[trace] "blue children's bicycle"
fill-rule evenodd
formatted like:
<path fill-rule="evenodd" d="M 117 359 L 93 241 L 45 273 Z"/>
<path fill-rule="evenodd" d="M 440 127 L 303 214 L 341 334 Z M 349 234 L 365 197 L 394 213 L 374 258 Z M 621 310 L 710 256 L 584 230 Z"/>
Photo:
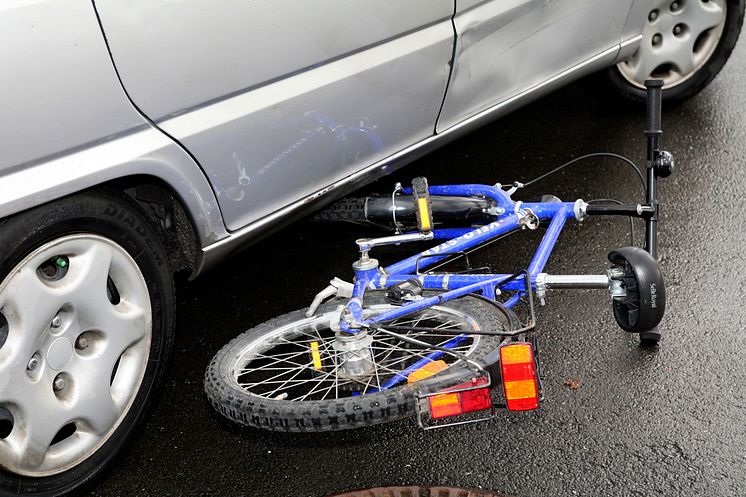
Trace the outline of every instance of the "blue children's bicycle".
<path fill-rule="evenodd" d="M 647 81 L 647 181 L 631 160 L 612 154 L 591 154 L 574 160 L 532 181 L 537 181 L 584 158 L 606 155 L 616 157 L 634 168 L 647 192 L 644 204 L 565 202 L 546 196 L 539 202 L 512 201 L 511 197 L 523 184 L 509 186 L 463 185 L 429 186 L 424 178 L 415 178 L 411 188 L 396 187 L 391 196 L 375 196 L 342 205 L 353 221 L 357 205 L 357 220 L 388 225 L 396 231 L 392 236 L 357 240 L 361 257 L 353 263 L 354 284 L 335 278 L 314 300 L 309 309 L 289 313 L 251 329 L 224 347 L 214 358 L 206 371 L 205 386 L 210 401 L 221 414 L 241 424 L 278 431 L 327 431 L 376 424 L 417 414 L 420 426 L 426 429 L 491 418 L 499 407 L 520 411 L 537 409 L 542 396 L 534 308 L 535 298 L 542 303 L 549 288 L 595 288 L 609 290 L 615 319 L 622 329 L 639 334 L 641 342 L 656 344 L 661 337 L 656 328 L 665 311 L 665 286 L 656 261 L 658 208 L 656 182 L 673 171 L 672 155 L 659 149 L 662 81 Z M 612 267 L 602 275 L 552 275 L 543 269 L 566 222 L 597 215 L 619 215 L 646 220 L 645 249 L 632 246 L 617 249 L 608 254 Z M 548 227 L 528 268 L 511 274 L 491 274 L 487 268 L 471 268 L 468 253 L 519 229 L 537 229 L 543 224 Z M 440 240 L 437 246 L 384 268 L 369 253 L 379 246 Z M 465 268 L 445 270 L 458 262 Z"/>

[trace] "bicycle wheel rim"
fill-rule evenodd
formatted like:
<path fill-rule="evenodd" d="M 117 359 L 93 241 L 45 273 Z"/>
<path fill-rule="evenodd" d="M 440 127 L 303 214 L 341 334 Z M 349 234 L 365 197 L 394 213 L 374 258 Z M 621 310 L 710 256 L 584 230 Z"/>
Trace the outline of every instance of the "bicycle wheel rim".
<path fill-rule="evenodd" d="M 235 355 L 230 376 L 234 386 L 252 395 L 269 400 L 304 401 L 340 399 L 374 393 L 386 388 L 386 382 L 399 375 L 395 386 L 407 383 L 408 367 L 419 361 L 427 362 L 430 352 L 380 332 L 371 334 L 372 342 L 371 349 L 376 372 L 365 378 L 347 378 L 340 372 L 344 363 L 339 352 L 333 349 L 334 332 L 329 325 L 338 318 L 338 312 L 328 312 L 321 315 L 287 324 L 246 345 Z M 390 323 L 404 326 L 433 327 L 444 333 L 410 332 L 407 336 L 440 346 L 454 339 L 454 334 L 444 332 L 450 329 L 481 331 L 481 327 L 475 319 L 456 309 L 437 306 Z M 477 335 L 469 335 L 452 350 L 467 356 L 479 347 L 479 343 L 484 337 Z M 433 359 L 451 365 L 460 360 L 454 355 L 444 353 Z M 388 305 L 375 305 L 365 309 L 369 315 L 382 312 L 393 307 Z"/>

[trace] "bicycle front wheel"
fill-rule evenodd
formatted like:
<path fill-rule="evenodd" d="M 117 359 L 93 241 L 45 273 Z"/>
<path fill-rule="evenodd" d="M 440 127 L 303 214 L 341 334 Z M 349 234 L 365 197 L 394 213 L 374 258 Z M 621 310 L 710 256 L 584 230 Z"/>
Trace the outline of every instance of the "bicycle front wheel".
<path fill-rule="evenodd" d="M 225 417 L 240 424 L 276 431 L 312 432 L 347 429 L 401 419 L 415 413 L 416 385 L 407 383 L 410 367 L 433 352 L 379 331 L 371 331 L 366 340 L 368 368 L 354 375 L 349 372 L 349 359 L 340 348 L 331 325 L 339 319 L 340 300 L 320 307 L 315 316 L 307 318 L 302 310 L 292 312 L 260 325 L 242 334 L 220 350 L 210 363 L 205 376 L 205 390 L 213 406 Z M 511 311 L 473 296 L 468 296 L 400 318 L 387 324 L 418 329 L 398 333 L 435 346 L 454 345 L 452 350 L 476 360 L 497 348 L 503 339 L 497 336 L 466 334 L 454 344 L 454 335 L 447 330 L 499 331 L 515 328 L 517 318 Z M 385 302 L 380 291 L 366 294 L 365 316 L 381 313 L 393 307 Z M 445 353 L 436 358 L 451 366 L 464 363 L 455 356 Z"/>

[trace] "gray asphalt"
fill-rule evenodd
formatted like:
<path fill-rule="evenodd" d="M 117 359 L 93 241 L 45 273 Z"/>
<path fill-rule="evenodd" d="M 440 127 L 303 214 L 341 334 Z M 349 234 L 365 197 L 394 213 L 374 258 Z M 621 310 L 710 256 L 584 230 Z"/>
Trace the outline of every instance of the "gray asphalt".
<path fill-rule="evenodd" d="M 94 493 L 103 496 L 319 496 L 351 489 L 381 485 L 428 484 L 479 487 L 518 496 L 746 495 L 746 364 L 744 263 L 746 178 L 746 97 L 741 76 L 746 73 L 746 44 L 743 40 L 718 79 L 695 100 L 664 113 L 664 146 L 676 154 L 677 174 L 662 182 L 661 266 L 668 284 L 668 311 L 660 328 L 665 337 L 658 351 L 640 349 L 636 338 L 616 328 L 607 296 L 601 291 L 559 291 L 550 295 L 539 316 L 546 400 L 539 411 L 526 414 L 502 413 L 491 423 L 423 433 L 410 422 L 323 435 L 285 435 L 238 428 L 222 422 L 209 406 L 202 392 L 202 373 L 212 355 L 235 335 L 276 315 L 302 307 L 335 275 L 348 279 L 360 228 L 319 226 L 301 222 L 260 243 L 197 281 L 178 285 L 178 334 L 174 365 L 161 403 L 143 436 L 115 472 Z M 389 192 L 394 182 L 425 174 L 432 184 L 448 182 L 503 182 L 529 179 L 574 156 L 595 151 L 612 151 L 644 159 L 643 116 L 639 108 L 611 109 L 573 85 L 472 134 L 379 182 L 376 187 Z M 548 265 L 549 273 L 599 272 L 604 269 L 607 251 L 627 243 L 627 225 L 624 219 L 601 219 L 567 227 Z M 526 197 L 551 191 L 564 199 L 611 197 L 638 202 L 640 188 L 628 169 L 600 160 L 576 168 L 537 185 Z M 535 235 L 490 248 L 480 259 L 508 272 L 526 266 Z M 583 382 L 576 390 L 565 385 L 568 379 Z"/>

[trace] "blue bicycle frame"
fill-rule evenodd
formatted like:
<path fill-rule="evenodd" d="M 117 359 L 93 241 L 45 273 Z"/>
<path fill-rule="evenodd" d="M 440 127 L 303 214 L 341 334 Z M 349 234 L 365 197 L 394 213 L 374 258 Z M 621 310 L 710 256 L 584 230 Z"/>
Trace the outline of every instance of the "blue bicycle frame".
<path fill-rule="evenodd" d="M 531 294 L 535 292 L 542 298 L 549 279 L 543 270 L 565 224 L 571 218 L 581 221 L 589 214 L 629 216 L 646 219 L 645 243 L 646 259 L 624 252 L 635 259 L 635 265 L 648 266 L 641 274 L 646 277 L 656 275 L 658 279 L 646 279 L 642 290 L 653 292 L 664 285 L 656 266 L 658 206 L 656 179 L 670 175 L 674 167 L 671 154 L 660 150 L 662 80 L 646 81 L 648 103 L 646 124 L 647 160 L 646 201 L 644 205 L 590 206 L 583 201 L 526 203 L 513 201 L 510 196 L 522 185 L 518 184 L 506 191 L 499 184 L 494 186 L 471 184 L 427 187 L 426 181 L 418 179 L 418 192 L 409 187 L 402 190 L 404 195 L 413 195 L 421 232 L 370 240 L 357 240 L 362 256 L 353 266 L 355 278 L 352 294 L 340 317 L 340 332 L 352 334 L 469 294 L 478 294 L 497 303 L 498 289 L 514 293 L 501 305 L 512 309 L 527 292 L 532 310 Z M 525 272 L 526 279 L 507 274 L 423 274 L 418 271 L 457 254 L 461 254 L 511 232 L 525 227 L 536 229 L 541 222 L 549 222 L 548 228 Z M 497 220 L 479 228 L 431 229 L 429 195 L 488 198 L 496 204 Z M 364 295 L 367 290 L 382 289 L 414 279 L 418 280 L 422 288 L 442 291 L 436 295 L 411 301 L 367 319 L 363 314 Z M 440 244 L 411 257 L 381 269 L 376 260 L 368 257 L 369 250 L 378 245 L 425 240 L 446 240 Z M 621 276 L 609 274 L 603 276 L 556 276 L 552 285 L 569 288 L 608 288 L 614 297 L 625 296 L 626 289 L 615 295 L 614 290 L 619 289 Z M 382 389 L 391 388 L 406 380 L 408 375 L 452 349 L 468 338 L 467 333 L 456 336 L 381 385 Z M 615 315 L 619 324 L 628 331 L 648 332 L 660 322 L 665 305 L 659 306 L 654 302 L 658 293 L 651 293 L 643 309 L 638 305 L 634 311 L 647 314 L 636 328 Z M 611 252 L 615 260 L 624 259 L 622 254 Z M 421 222 L 423 215 L 428 219 L 425 225 Z"/>
<path fill-rule="evenodd" d="M 433 186 L 429 188 L 430 194 L 444 196 L 479 196 L 492 199 L 503 214 L 490 224 L 476 228 L 434 229 L 429 239 L 447 241 L 380 270 L 375 260 L 367 258 L 367 251 L 363 251 L 363 260 L 374 262 L 355 266 L 355 281 L 351 298 L 346 305 L 340 325 L 343 331 L 354 334 L 361 329 L 396 319 L 463 296 L 476 293 L 497 301 L 498 289 L 516 292 L 503 305 L 511 309 L 519 302 L 522 292 L 527 292 L 527 280 L 510 274 L 421 274 L 419 269 L 431 266 L 451 256 L 472 249 L 503 235 L 522 228 L 533 222 L 549 222 L 549 226 L 527 270 L 532 292 L 536 290 L 536 278 L 542 272 L 567 220 L 573 218 L 582 220 L 585 203 L 580 200 L 575 202 L 531 203 L 514 202 L 506 191 L 497 186 L 467 184 L 463 185 Z M 364 320 L 362 307 L 366 290 L 383 289 L 390 285 L 401 283 L 412 279 L 419 280 L 423 289 L 440 290 L 444 293 L 411 302 Z M 438 349 L 421 359 L 382 385 L 383 389 L 390 388 L 406 380 L 406 375 L 446 353 Z M 468 335 L 457 335 L 441 347 L 447 349 L 454 348 L 467 339 Z M 411 189 L 404 189 L 403 194 L 412 194 Z"/>

